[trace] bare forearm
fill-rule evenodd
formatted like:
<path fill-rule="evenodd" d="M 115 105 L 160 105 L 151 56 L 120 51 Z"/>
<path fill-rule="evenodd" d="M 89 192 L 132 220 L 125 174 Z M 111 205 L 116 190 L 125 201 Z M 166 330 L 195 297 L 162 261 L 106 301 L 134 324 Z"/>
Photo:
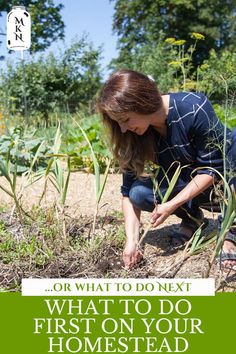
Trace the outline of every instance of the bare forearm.
<path fill-rule="evenodd" d="M 175 209 L 179 207 L 190 200 L 191 200 L 197 196 L 213 184 L 215 178 L 211 176 L 206 174 L 200 174 L 195 176 L 181 192 L 180 192 L 172 199 L 169 202 Z"/>
<path fill-rule="evenodd" d="M 142 260 L 143 256 L 141 251 L 138 249 L 139 233 L 140 221 L 141 211 L 133 206 L 133 205 L 128 197 L 123 197 L 122 202 L 122 208 L 124 213 L 125 221 L 125 228 L 127 237 L 126 242 L 123 253 L 123 260 L 126 267 L 130 268 Z"/>
<path fill-rule="evenodd" d="M 208 187 L 212 185 L 214 181 L 214 177 L 204 174 L 200 175 L 200 174 L 194 177 L 187 185 L 184 189 L 179 192 L 175 197 L 165 203 L 157 205 L 152 214 L 151 220 L 154 228 L 162 224 L 174 211 L 185 203 L 191 200 L 208 188 Z"/>
<path fill-rule="evenodd" d="M 127 242 L 138 244 L 139 235 L 140 219 L 141 211 L 133 206 L 128 197 L 123 197 L 122 202 L 122 209 L 124 214 L 125 222 L 125 229 L 127 238 Z"/>

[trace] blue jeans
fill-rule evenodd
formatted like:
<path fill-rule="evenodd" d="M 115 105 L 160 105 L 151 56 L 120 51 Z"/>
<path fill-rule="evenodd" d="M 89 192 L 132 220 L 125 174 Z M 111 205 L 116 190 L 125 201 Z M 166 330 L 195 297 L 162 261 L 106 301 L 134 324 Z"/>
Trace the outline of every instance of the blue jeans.
<path fill-rule="evenodd" d="M 229 183 L 233 185 L 236 192 L 236 128 L 234 128 L 234 129 L 232 132 L 232 139 L 230 147 L 227 154 L 227 157 L 226 164 L 227 162 L 226 169 L 229 170 Z"/>
<path fill-rule="evenodd" d="M 153 184 L 150 178 L 145 178 L 145 180 L 136 180 L 132 185 L 129 194 L 129 198 L 133 205 L 138 209 L 150 212 L 152 212 L 155 206 L 154 201 Z M 189 202 L 184 204 L 179 208 L 174 211 L 175 215 L 182 219 L 188 219 L 188 213 L 192 216 L 197 218 L 201 215 L 199 207 L 203 204 L 209 202 L 211 187 Z M 169 199 L 171 199 L 181 191 L 186 185 L 180 185 L 173 189 Z M 161 201 L 159 197 L 155 195 L 155 202 L 159 204 Z M 162 189 L 161 192 L 164 195 L 166 191 Z"/>

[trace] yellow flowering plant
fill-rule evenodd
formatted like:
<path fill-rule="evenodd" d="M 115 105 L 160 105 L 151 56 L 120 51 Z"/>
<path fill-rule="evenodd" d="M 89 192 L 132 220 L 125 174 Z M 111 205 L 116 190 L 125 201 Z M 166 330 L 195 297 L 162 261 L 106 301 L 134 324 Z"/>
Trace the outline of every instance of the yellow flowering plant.
<path fill-rule="evenodd" d="M 183 80 L 181 89 L 186 90 L 190 89 L 194 89 L 196 85 L 197 84 L 192 82 L 194 81 L 189 77 L 191 72 L 192 65 L 192 61 L 193 53 L 195 52 L 197 43 L 199 40 L 203 40 L 205 39 L 204 35 L 201 34 L 196 32 L 191 33 L 191 38 L 195 40 L 194 44 L 192 44 L 187 48 L 186 49 L 186 44 L 187 44 L 186 40 L 180 39 L 176 39 L 172 37 L 166 39 L 165 42 L 171 45 L 171 46 L 175 46 L 177 47 L 176 51 L 176 55 L 174 59 L 175 60 L 169 61 L 169 65 L 177 69 L 178 71 L 180 68 L 183 78 Z"/>

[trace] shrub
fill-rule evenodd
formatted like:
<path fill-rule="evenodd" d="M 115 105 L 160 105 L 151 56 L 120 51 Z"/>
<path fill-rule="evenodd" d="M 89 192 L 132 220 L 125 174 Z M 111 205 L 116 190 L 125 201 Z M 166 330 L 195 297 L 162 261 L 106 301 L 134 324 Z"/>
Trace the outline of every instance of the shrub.
<path fill-rule="evenodd" d="M 14 105 L 7 105 L 12 114 L 16 111 L 23 115 L 30 116 L 40 115 L 46 121 L 46 125 L 49 126 L 49 114 L 57 109 L 62 111 L 73 112 L 87 104 L 92 100 L 100 86 L 101 78 L 99 61 L 101 53 L 101 48 L 93 49 L 92 45 L 88 43 L 85 36 L 81 39 L 73 42 L 70 47 L 63 52 L 57 57 L 51 52 L 45 59 L 42 55 L 38 60 L 32 60 L 22 65 L 21 63 L 15 66 L 8 64 L 6 72 L 2 74 L 0 91 L 4 91 L 5 101 L 14 101 Z M 25 108 L 25 98 L 27 103 Z"/>
<path fill-rule="evenodd" d="M 226 50 L 222 52 L 218 55 L 213 49 L 210 53 L 210 56 L 208 60 L 204 61 L 203 65 L 201 65 L 198 72 L 199 80 L 198 87 L 200 91 L 204 91 L 208 97 L 216 101 L 221 101 L 225 100 L 226 94 L 226 84 L 228 91 L 228 95 L 230 99 L 234 99 L 236 90 L 236 76 L 235 72 L 236 64 L 236 54 Z"/>

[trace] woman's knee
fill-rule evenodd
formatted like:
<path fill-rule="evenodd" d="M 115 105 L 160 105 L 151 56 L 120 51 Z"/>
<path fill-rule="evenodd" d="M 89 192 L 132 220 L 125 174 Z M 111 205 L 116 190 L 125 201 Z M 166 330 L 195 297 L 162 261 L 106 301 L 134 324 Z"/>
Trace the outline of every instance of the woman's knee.
<path fill-rule="evenodd" d="M 153 191 L 150 189 L 142 185 L 135 185 L 131 187 L 129 194 L 129 198 L 133 205 L 137 208 L 141 210 L 150 211 L 152 211 L 154 207 L 154 200 Z"/>

